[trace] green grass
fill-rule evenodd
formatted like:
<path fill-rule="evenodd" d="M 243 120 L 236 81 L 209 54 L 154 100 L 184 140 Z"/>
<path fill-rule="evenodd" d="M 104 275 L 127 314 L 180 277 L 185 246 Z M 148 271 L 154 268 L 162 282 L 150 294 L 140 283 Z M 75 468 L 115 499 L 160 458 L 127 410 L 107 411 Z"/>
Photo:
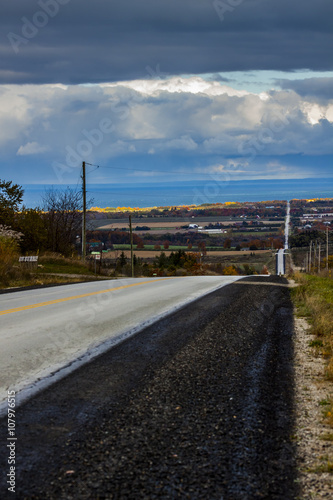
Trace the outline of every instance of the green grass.
<path fill-rule="evenodd" d="M 56 255 L 46 255 L 40 257 L 39 261 L 39 265 L 43 267 L 38 267 L 37 273 L 40 274 L 48 273 L 63 274 L 93 275 L 94 273 L 88 269 L 87 265 L 77 259 L 64 258 L 64 257 Z"/>
<path fill-rule="evenodd" d="M 260 236 L 271 236 L 276 237 L 278 234 L 278 230 L 264 231 L 241 231 L 233 230 L 232 233 L 236 236 L 246 236 L 254 238 L 252 239 L 256 239 Z"/>
<path fill-rule="evenodd" d="M 309 343 L 309 347 L 312 347 L 319 348 L 323 347 L 323 343 L 322 340 L 317 339 L 315 340 L 314 340 L 310 342 Z"/>
<path fill-rule="evenodd" d="M 153 247 L 156 245 L 152 245 L 146 244 L 142 250 L 163 251 L 174 251 L 181 250 L 188 251 L 188 247 L 186 246 L 170 245 L 168 249 L 164 249 L 163 245 L 161 245 L 161 250 L 157 250 Z M 130 250 L 130 244 L 114 244 L 113 246 L 115 250 Z M 197 247 L 193 247 L 190 251 L 198 251 Z M 139 250 L 141 249 L 137 249 L 136 245 L 133 246 L 134 250 Z"/>

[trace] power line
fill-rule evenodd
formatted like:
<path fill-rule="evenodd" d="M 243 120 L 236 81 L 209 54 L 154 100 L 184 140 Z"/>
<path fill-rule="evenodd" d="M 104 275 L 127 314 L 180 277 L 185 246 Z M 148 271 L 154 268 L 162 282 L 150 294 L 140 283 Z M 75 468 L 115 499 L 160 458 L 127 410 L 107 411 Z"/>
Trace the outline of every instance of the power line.
<path fill-rule="evenodd" d="M 94 166 L 98 168 L 112 169 L 129 171 L 133 172 L 157 173 L 155 174 L 162 173 L 173 174 L 189 176 L 198 175 L 210 176 L 212 174 L 205 174 L 198 172 L 183 172 L 168 170 L 157 170 L 141 169 L 122 167 L 108 166 L 96 165 L 94 164 L 86 163 L 87 165 Z"/>
<path fill-rule="evenodd" d="M 88 165 L 97 167 L 95 168 L 88 173 L 92 173 L 101 167 L 97 166 L 99 165 L 93 165 L 89 163 L 85 162 L 87 166 Z"/>

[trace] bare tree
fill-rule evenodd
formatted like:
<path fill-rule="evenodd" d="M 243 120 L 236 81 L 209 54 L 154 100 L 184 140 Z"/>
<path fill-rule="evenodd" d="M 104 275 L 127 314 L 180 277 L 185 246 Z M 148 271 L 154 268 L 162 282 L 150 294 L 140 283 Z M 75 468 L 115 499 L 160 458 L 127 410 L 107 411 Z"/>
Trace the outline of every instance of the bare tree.
<path fill-rule="evenodd" d="M 82 221 L 82 197 L 81 192 L 68 187 L 64 190 L 49 189 L 43 198 L 43 208 L 45 215 L 47 225 L 48 239 L 48 246 L 52 251 L 61 253 L 65 255 L 72 253 L 75 247 L 76 237 L 81 233 Z"/>

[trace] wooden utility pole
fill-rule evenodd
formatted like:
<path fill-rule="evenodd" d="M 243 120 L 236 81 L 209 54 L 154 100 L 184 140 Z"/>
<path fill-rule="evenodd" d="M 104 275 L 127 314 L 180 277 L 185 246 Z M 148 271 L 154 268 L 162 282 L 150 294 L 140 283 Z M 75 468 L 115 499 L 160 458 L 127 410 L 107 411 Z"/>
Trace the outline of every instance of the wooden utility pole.
<path fill-rule="evenodd" d="M 82 185 L 83 205 L 83 209 L 82 228 L 82 259 L 85 260 L 86 256 L 86 176 L 85 163 L 83 160 L 82 165 Z"/>
<path fill-rule="evenodd" d="M 321 262 L 321 244 L 319 241 L 318 254 L 318 274 L 320 274 Z"/>
<path fill-rule="evenodd" d="M 312 239 L 310 242 L 309 257 L 309 273 L 311 273 L 311 268 L 312 264 L 311 260 L 312 254 Z"/>
<path fill-rule="evenodd" d="M 132 218 L 130 213 L 129 218 L 130 238 L 131 254 L 131 273 L 132 279 L 134 276 L 134 266 L 133 249 L 133 241 L 132 224 Z"/>

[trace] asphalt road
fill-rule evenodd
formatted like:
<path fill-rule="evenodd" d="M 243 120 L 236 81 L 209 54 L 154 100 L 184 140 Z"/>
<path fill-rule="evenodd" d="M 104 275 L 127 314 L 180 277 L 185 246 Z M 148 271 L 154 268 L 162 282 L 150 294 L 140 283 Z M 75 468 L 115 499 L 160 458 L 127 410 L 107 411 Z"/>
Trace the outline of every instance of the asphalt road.
<path fill-rule="evenodd" d="M 8 390 L 16 390 L 17 404 L 30 396 L 117 343 L 160 318 L 187 303 L 219 287 L 235 281 L 239 277 L 183 277 L 185 278 L 127 279 L 87 283 L 14 292 L 0 295 L 0 360 L 1 372 L 0 387 L 1 391 L 0 412 L 7 411 L 6 395 Z"/>
<path fill-rule="evenodd" d="M 285 274 L 285 250 L 283 249 L 279 249 L 277 255 L 277 274 L 282 276 L 283 275 Z"/>
<path fill-rule="evenodd" d="M 245 499 L 288 500 L 297 498 L 297 480 L 293 436 L 293 311 L 286 280 L 276 277 L 259 277 L 255 276 L 218 289 L 148 327 L 69 375 L 22 405 L 16 413 L 16 499 L 86 499 L 178 499 L 241 500 Z M 0 461 L 1 465 L 0 492 L 2 498 L 13 498 L 14 494 L 6 492 L 7 448 L 7 420 L 0 421 Z"/>
<path fill-rule="evenodd" d="M 285 235 L 284 248 L 279 250 L 277 254 L 277 274 L 282 276 L 286 274 L 285 265 L 285 258 L 286 252 L 289 248 L 289 232 L 290 226 L 289 228 L 290 222 L 290 203 L 288 200 L 287 205 L 287 212 L 285 222 Z"/>
<path fill-rule="evenodd" d="M 290 203 L 288 200 L 287 205 L 287 212 L 285 222 L 285 236 L 284 249 L 289 249 L 289 239 L 290 221 Z"/>

